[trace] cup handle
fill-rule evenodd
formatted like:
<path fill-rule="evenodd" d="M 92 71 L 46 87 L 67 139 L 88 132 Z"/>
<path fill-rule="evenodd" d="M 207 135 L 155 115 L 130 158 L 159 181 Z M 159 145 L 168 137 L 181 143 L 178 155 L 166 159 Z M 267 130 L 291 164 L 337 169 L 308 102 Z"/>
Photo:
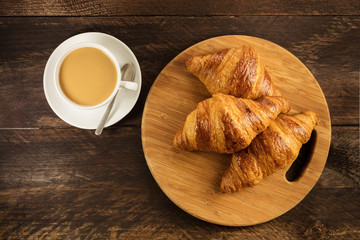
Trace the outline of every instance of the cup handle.
<path fill-rule="evenodd" d="M 132 90 L 134 91 L 138 89 L 138 84 L 134 82 L 125 81 L 121 81 L 120 83 L 120 87 L 126 88 L 127 89 Z"/>

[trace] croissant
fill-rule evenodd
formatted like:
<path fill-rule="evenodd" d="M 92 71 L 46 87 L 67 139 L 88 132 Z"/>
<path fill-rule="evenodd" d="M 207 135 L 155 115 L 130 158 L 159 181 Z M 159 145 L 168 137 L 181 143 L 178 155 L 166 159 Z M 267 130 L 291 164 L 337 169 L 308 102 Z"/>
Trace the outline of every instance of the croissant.
<path fill-rule="evenodd" d="M 290 106 L 287 100 L 282 97 L 271 97 L 267 96 L 261 98 L 256 101 L 247 99 L 236 98 L 232 96 L 219 93 L 212 97 L 200 102 L 195 110 L 190 113 L 187 117 L 183 127 L 179 129 L 174 138 L 173 144 L 175 148 L 185 150 L 193 150 L 210 151 L 220 153 L 233 153 L 241 150 L 247 147 L 255 136 L 266 129 L 270 123 L 281 113 L 286 113 L 290 110 Z"/>
<path fill-rule="evenodd" d="M 241 48 L 232 48 L 223 50 L 213 54 L 202 56 L 194 56 L 185 62 L 187 70 L 197 77 L 203 82 L 210 94 L 221 93 L 243 98 L 253 99 L 257 99 L 262 96 L 281 96 L 280 92 L 274 88 L 271 78 L 261 61 L 254 47 L 250 46 L 244 46 Z"/>
<path fill-rule="evenodd" d="M 251 187 L 259 183 L 263 178 L 272 174 L 278 170 L 290 165 L 298 156 L 301 146 L 310 139 L 311 133 L 318 122 L 319 118 L 317 114 L 311 111 L 307 111 L 293 116 L 279 116 L 276 120 L 272 122 L 266 130 L 258 135 L 247 148 L 234 154 L 231 161 L 230 167 L 224 172 L 221 183 L 221 192 L 226 193 L 236 192 L 246 187 Z"/>

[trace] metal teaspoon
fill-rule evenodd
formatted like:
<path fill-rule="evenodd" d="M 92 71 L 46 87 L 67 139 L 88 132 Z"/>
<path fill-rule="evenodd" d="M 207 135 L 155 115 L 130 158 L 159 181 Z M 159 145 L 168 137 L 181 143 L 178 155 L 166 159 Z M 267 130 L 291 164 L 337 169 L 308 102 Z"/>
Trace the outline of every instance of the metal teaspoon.
<path fill-rule="evenodd" d="M 102 132 L 109 115 L 113 106 L 115 99 L 117 96 L 121 88 L 120 86 L 116 94 L 109 104 L 98 126 L 95 132 L 96 135 L 100 135 Z M 135 73 L 135 69 L 133 65 L 134 64 L 128 63 L 121 67 L 121 72 L 122 80 L 125 81 L 130 81 L 130 82 L 134 81 Z"/>

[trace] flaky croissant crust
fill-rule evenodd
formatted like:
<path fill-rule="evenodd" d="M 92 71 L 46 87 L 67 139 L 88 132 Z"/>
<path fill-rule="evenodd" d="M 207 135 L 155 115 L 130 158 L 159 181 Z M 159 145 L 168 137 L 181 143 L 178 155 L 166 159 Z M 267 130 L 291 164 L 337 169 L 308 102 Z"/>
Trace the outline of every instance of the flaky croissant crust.
<path fill-rule="evenodd" d="M 281 96 L 280 92 L 275 89 L 270 76 L 261 61 L 254 47 L 245 45 L 244 47 L 225 49 L 216 53 L 203 56 L 194 56 L 186 61 L 186 69 L 199 78 L 204 84 L 211 95 L 218 93 L 228 94 L 237 97 L 252 99 L 257 99 L 263 96 Z"/>
<path fill-rule="evenodd" d="M 301 146 L 310 139 L 311 133 L 318 122 L 319 118 L 317 114 L 311 111 L 307 111 L 293 116 L 279 116 L 276 120 L 272 122 L 266 130 L 258 135 L 247 148 L 233 155 L 230 167 L 224 172 L 221 183 L 221 192 L 228 193 L 239 191 L 246 187 L 251 187 L 259 183 L 263 178 L 272 174 L 278 170 L 289 166 L 298 156 Z"/>
<path fill-rule="evenodd" d="M 282 97 L 263 97 L 255 101 L 248 99 L 243 99 L 219 93 L 199 103 L 196 109 L 188 115 L 183 127 L 176 133 L 173 144 L 176 148 L 184 150 L 195 150 L 210 151 L 220 153 L 233 153 L 241 150 L 248 146 L 255 136 L 266 129 L 271 122 L 281 113 L 286 113 L 290 110 L 290 106 L 287 100 Z"/>

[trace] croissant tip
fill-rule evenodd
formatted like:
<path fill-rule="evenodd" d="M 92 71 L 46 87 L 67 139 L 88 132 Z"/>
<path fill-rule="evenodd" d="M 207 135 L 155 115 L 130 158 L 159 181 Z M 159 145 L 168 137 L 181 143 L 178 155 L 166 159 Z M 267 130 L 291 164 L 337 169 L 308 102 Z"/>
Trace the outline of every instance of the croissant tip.
<path fill-rule="evenodd" d="M 283 113 L 288 113 L 289 112 L 291 108 L 291 104 L 290 103 L 285 97 L 281 96 L 279 97 L 282 97 L 284 100 L 284 109 Z"/>
<path fill-rule="evenodd" d="M 220 185 L 220 192 L 224 194 L 228 194 L 232 192 L 231 191 L 229 187 L 223 182 L 223 178 Z"/>
<path fill-rule="evenodd" d="M 284 114 L 289 112 L 291 108 L 291 105 L 289 101 L 283 96 L 268 96 L 271 97 L 276 98 L 280 100 L 281 102 L 282 111 L 280 112 L 284 113 Z"/>
<path fill-rule="evenodd" d="M 180 149 L 181 139 L 181 134 L 183 130 L 183 127 L 179 129 L 175 135 L 173 141 L 173 145 L 176 149 Z"/>
<path fill-rule="evenodd" d="M 231 164 L 229 168 L 224 172 L 222 177 L 221 179 L 220 188 L 220 192 L 224 194 L 228 194 L 236 192 L 240 190 L 238 185 L 237 187 L 235 183 L 234 182 L 234 175 L 237 175 L 233 172 L 234 170 L 232 164 Z"/>
<path fill-rule="evenodd" d="M 274 90 L 271 95 L 272 96 L 284 97 L 285 98 L 281 92 L 279 90 L 275 89 Z"/>
<path fill-rule="evenodd" d="M 316 112 L 309 110 L 305 111 L 302 113 L 304 114 L 311 117 L 313 120 L 315 125 L 316 125 L 318 124 L 320 120 L 319 116 Z"/>

